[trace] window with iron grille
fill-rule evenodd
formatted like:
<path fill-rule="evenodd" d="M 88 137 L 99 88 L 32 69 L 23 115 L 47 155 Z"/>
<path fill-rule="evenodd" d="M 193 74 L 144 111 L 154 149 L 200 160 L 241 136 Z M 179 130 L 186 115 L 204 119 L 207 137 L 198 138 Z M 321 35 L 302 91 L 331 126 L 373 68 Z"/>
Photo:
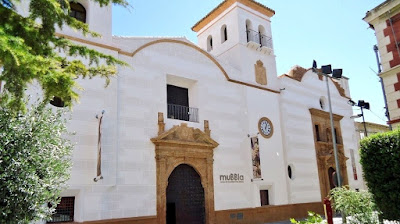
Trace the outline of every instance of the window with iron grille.
<path fill-rule="evenodd" d="M 74 220 L 74 205 L 75 197 L 62 197 L 60 202 L 57 206 L 56 209 L 55 214 L 52 215 L 51 221 L 46 222 L 48 223 L 69 222 L 73 222 Z"/>
<path fill-rule="evenodd" d="M 189 107 L 189 98 L 188 89 L 172 85 L 167 85 L 167 114 L 168 118 L 193 122 L 198 122 L 198 108 L 195 108 Z"/>

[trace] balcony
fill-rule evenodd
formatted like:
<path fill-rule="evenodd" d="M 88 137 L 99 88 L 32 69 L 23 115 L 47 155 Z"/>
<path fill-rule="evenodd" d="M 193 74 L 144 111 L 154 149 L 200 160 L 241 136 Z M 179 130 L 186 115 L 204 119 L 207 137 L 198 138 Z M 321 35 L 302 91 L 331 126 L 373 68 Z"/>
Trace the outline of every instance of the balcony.
<path fill-rule="evenodd" d="M 247 35 L 247 39 L 248 43 L 247 46 L 251 48 L 256 49 L 260 48 L 263 53 L 268 53 L 269 55 L 272 51 L 273 47 L 272 40 L 272 38 L 262 34 L 256 31 L 250 29 L 246 31 Z"/>
<path fill-rule="evenodd" d="M 271 49 L 273 48 L 272 43 L 272 38 L 265 35 L 261 35 L 261 45 L 262 47 L 266 47 Z"/>
<path fill-rule="evenodd" d="M 173 104 L 168 104 L 167 107 L 167 117 L 171 119 L 175 119 L 180 120 L 194 122 L 199 122 L 198 117 L 198 108 L 187 107 L 185 106 Z"/>
<path fill-rule="evenodd" d="M 246 31 L 247 35 L 247 40 L 248 44 L 252 44 L 254 43 L 258 48 L 260 45 L 260 35 L 257 31 L 251 30 L 250 29 Z"/>

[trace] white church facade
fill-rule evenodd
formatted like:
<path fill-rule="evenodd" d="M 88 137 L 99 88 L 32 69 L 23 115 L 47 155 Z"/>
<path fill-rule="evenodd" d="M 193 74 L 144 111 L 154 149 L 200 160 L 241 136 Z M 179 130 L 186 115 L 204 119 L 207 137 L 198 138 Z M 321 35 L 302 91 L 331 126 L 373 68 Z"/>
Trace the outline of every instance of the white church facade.
<path fill-rule="evenodd" d="M 287 74 L 278 76 L 273 46 L 270 20 L 275 11 L 253 0 L 225 0 L 191 28 L 198 36 L 198 46 L 184 38 L 117 37 L 111 35 L 111 7 L 102 8 L 88 0 L 79 0 L 76 6 L 77 14 L 85 12 L 85 20 L 93 30 L 104 35 L 101 39 L 85 37 L 67 28 L 59 31 L 59 35 L 113 56 L 127 62 L 130 66 L 118 68 L 118 74 L 107 88 L 103 88 L 104 80 L 97 78 L 79 81 L 84 90 L 81 94 L 80 103 L 75 106 L 68 127 L 77 134 L 71 137 L 76 144 L 73 154 L 73 166 L 68 189 L 62 193 L 62 201 L 54 220 L 81 223 L 204 223 L 211 224 L 238 223 L 255 224 L 306 216 L 309 210 L 323 213 L 322 200 L 335 184 L 331 176 L 336 169 L 333 153 L 325 79 L 310 70 L 296 66 Z M 353 188 L 364 189 L 358 152 L 358 139 L 355 130 L 351 107 L 348 103 L 350 95 L 347 79 L 336 80 L 330 79 L 329 83 L 343 182 Z"/>

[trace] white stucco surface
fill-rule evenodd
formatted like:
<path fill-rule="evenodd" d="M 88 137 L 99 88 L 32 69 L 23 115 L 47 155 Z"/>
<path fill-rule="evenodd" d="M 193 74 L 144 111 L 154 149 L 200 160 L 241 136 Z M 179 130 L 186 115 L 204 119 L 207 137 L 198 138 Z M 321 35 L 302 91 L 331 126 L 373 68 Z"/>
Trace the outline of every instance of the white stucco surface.
<path fill-rule="evenodd" d="M 316 75 L 309 70 L 300 82 L 287 77 L 278 78 L 273 48 L 270 53 L 247 46 L 245 20 L 250 20 L 254 30 L 262 24 L 267 36 L 272 36 L 270 18 L 240 3 L 236 3 L 200 31 L 198 35 L 199 47 L 207 52 L 207 37 L 212 34 L 215 48 L 207 56 L 186 39 L 175 37 L 171 39 L 188 44 L 161 41 L 137 51 L 133 57 L 114 50 L 86 45 L 101 52 L 112 55 L 128 63 L 128 67 L 119 67 L 117 76 L 113 78 L 110 86 L 104 89 L 104 80 L 96 78 L 89 80 L 78 80 L 84 89 L 81 93 L 80 103 L 75 105 L 68 128 L 77 134 L 71 138 L 76 144 L 73 155 L 73 165 L 69 187 L 62 196 L 75 196 L 75 222 L 156 215 L 156 172 L 155 145 L 149 140 L 158 134 L 157 117 L 158 111 L 167 114 L 167 83 L 189 89 L 189 106 L 199 109 L 199 123 L 169 119 L 165 118 L 166 130 L 180 123 L 203 130 L 203 120 L 209 120 L 212 138 L 220 145 L 214 150 L 214 197 L 216 210 L 260 207 L 260 190 L 269 190 L 270 204 L 277 205 L 320 201 L 320 192 L 310 108 L 320 108 L 319 98 L 326 95 L 326 86 Z M 166 38 L 148 37 L 111 37 L 111 8 L 100 8 L 96 5 L 82 1 L 87 9 L 89 27 L 103 35 L 102 39 L 87 39 L 121 49 L 125 52 L 134 52 L 145 44 Z M 358 148 L 351 108 L 347 103 L 348 98 L 341 96 L 330 80 L 333 112 L 342 116 L 341 129 L 346 156 L 350 158 L 349 150 Z M 253 181 L 251 146 L 249 137 L 258 136 L 260 148 L 262 179 Z M 96 174 L 98 121 L 95 116 L 103 111 L 102 144 L 102 171 L 104 179 L 94 183 Z M 271 138 L 265 138 L 258 134 L 258 122 L 261 117 L 268 117 L 275 128 Z M 255 80 L 255 62 L 261 60 L 267 72 L 267 85 L 260 85 Z M 219 175 L 244 174 L 244 183 L 221 183 Z M 362 176 L 358 181 L 352 180 L 351 162 L 347 160 L 347 165 L 350 187 L 363 188 Z M 228 81 L 223 72 L 210 58 L 215 58 L 230 78 L 246 84 L 239 84 Z M 221 43 L 220 30 L 223 25 L 227 26 L 228 40 Z M 80 38 L 85 37 L 65 27 L 60 33 Z M 292 165 L 294 178 L 290 180 L 287 174 L 287 165 Z M 349 94 L 347 81 L 342 81 L 345 91 Z M 357 168 L 360 173 L 362 168 L 357 162 Z"/>

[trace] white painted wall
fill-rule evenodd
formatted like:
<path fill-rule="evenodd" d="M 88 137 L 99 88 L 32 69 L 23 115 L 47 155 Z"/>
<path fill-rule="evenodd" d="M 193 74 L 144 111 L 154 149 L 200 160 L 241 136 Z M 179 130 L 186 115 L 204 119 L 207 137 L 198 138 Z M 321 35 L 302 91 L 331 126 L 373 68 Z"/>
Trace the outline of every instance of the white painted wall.
<path fill-rule="evenodd" d="M 157 136 L 157 123 L 158 111 L 167 114 L 166 85 L 170 84 L 189 88 L 189 106 L 199 108 L 199 123 L 165 119 L 167 130 L 180 123 L 188 123 L 188 126 L 203 129 L 203 120 L 209 120 L 212 138 L 220 144 L 214 151 L 214 177 L 215 209 L 219 210 L 260 206 L 259 189 L 269 189 L 271 205 L 320 201 L 320 195 L 314 145 L 309 108 L 319 108 L 319 96 L 325 96 L 325 85 L 313 74 L 307 73 L 301 83 L 288 78 L 277 79 L 275 57 L 246 47 L 245 20 L 251 19 L 254 27 L 264 23 L 267 34 L 271 34 L 269 18 L 256 12 L 248 13 L 246 6 L 236 3 L 222 16 L 199 32 L 199 45 L 206 50 L 205 40 L 210 32 L 214 37 L 214 54 L 230 78 L 256 85 L 254 67 L 257 60 L 262 60 L 267 70 L 268 83 L 265 87 L 278 91 L 282 88 L 287 88 L 279 94 L 229 82 L 215 63 L 196 49 L 178 43 L 158 43 L 145 48 L 132 57 L 108 49 L 90 46 L 95 49 L 114 56 L 128 63 L 129 67 L 121 67 L 108 88 L 104 88 L 104 80 L 96 78 L 89 80 L 78 80 L 84 89 L 79 104 L 75 106 L 69 128 L 77 134 L 71 139 L 76 142 L 73 158 L 73 165 L 69 189 L 63 192 L 63 196 L 75 196 L 75 222 L 95 220 L 156 215 L 156 173 L 155 148 L 150 139 Z M 120 37 L 111 37 L 111 12 L 104 17 L 101 10 L 89 5 L 89 26 L 97 31 L 103 33 L 104 38 L 96 41 L 131 52 L 158 38 Z M 248 135 L 253 136 L 258 132 L 258 122 L 261 117 L 267 117 L 273 122 L 274 132 L 272 138 L 266 139 L 259 135 L 261 165 L 263 180 L 252 182 L 251 144 Z M 357 149 L 353 121 L 349 119 L 351 112 L 346 99 L 340 96 L 331 82 L 334 112 L 344 116 L 341 125 L 346 154 L 350 159 L 349 148 Z M 104 110 L 102 141 L 102 168 L 104 179 L 97 182 L 92 181 L 96 175 L 97 143 L 97 121 L 95 114 L 100 114 Z M 219 175 L 228 175 L 232 173 L 244 174 L 244 183 L 220 183 Z M 219 35 L 223 23 L 228 27 L 228 41 L 221 45 Z M 351 181 L 351 164 L 348 160 L 349 181 L 352 187 L 361 188 L 362 181 Z M 293 164 L 295 179 L 291 182 L 287 177 L 287 164 Z M 82 37 L 65 28 L 61 33 Z M 173 38 L 190 43 L 185 38 Z"/>
<path fill-rule="evenodd" d="M 314 142 L 313 128 L 309 108 L 321 109 L 319 102 L 320 97 L 325 97 L 326 101 L 324 111 L 329 111 L 328 100 L 325 79 L 323 81 L 319 80 L 317 75 L 310 70 L 304 76 L 301 82 L 285 77 L 281 77 L 282 87 L 286 89 L 281 92 L 281 108 L 282 124 L 285 137 L 286 165 L 292 165 L 294 179 L 287 178 L 290 194 L 289 199 L 290 203 L 302 203 L 314 201 L 320 201 L 320 189 Z M 350 159 L 346 161 L 349 184 L 351 188 L 355 188 L 364 189 L 364 184 L 362 178 L 358 152 L 358 142 L 355 130 L 354 121 L 349 117 L 352 116 L 352 107 L 347 103 L 348 99 L 341 96 L 332 81 L 329 81 L 329 85 L 332 102 L 332 109 L 333 113 L 343 116 L 340 123 L 345 155 Z M 350 149 L 354 149 L 357 163 L 358 181 L 354 180 L 350 156 Z"/>
<path fill-rule="evenodd" d="M 103 88 L 104 80 L 96 79 L 79 81 L 84 90 L 81 94 L 80 104 L 75 106 L 69 126 L 69 130 L 77 132 L 71 139 L 76 143 L 73 156 L 74 163 L 69 188 L 62 196 L 76 196 L 76 207 L 75 221 L 83 221 L 141 216 L 156 215 L 156 188 L 154 146 L 149 139 L 157 135 L 157 112 L 163 112 L 166 116 L 166 84 L 172 84 L 189 88 L 190 106 L 199 108 L 200 123 L 189 122 L 189 126 L 202 128 L 203 119 L 209 120 L 213 138 L 221 144 L 215 151 L 214 175 L 215 187 L 215 206 L 217 210 L 235 208 L 243 208 L 259 206 L 259 188 L 266 186 L 270 188 L 271 204 L 284 204 L 288 202 L 285 196 L 284 168 L 282 158 L 282 145 L 279 111 L 270 105 L 277 105 L 279 100 L 278 94 L 227 82 L 219 68 L 208 58 L 196 50 L 179 44 L 169 43 L 160 43 L 144 49 L 133 58 L 117 54 L 106 49 L 96 49 L 105 53 L 112 54 L 129 63 L 130 67 L 120 68 L 118 75 L 107 88 Z M 264 139 L 260 136 L 261 160 L 264 182 L 251 182 L 252 172 L 250 140 L 247 135 L 257 133 L 258 118 L 268 116 L 274 124 L 275 130 L 272 138 Z M 103 121 L 102 158 L 102 168 L 104 179 L 95 183 L 97 150 L 97 121 L 95 114 L 99 114 L 105 109 Z M 245 175 L 245 184 L 219 184 L 219 175 L 238 173 Z M 166 129 L 183 122 L 166 118 Z M 120 40 L 114 38 L 116 45 Z"/>
<path fill-rule="evenodd" d="M 277 205 L 281 204 L 319 201 L 320 195 L 314 144 L 309 108 L 319 108 L 319 98 L 326 95 L 325 83 L 309 72 L 305 75 L 301 83 L 288 78 L 279 79 L 285 89 L 281 94 L 274 93 L 228 82 L 219 69 L 213 62 L 198 51 L 181 44 L 171 43 L 160 43 L 148 47 L 138 52 L 133 58 L 119 54 L 120 59 L 129 63 L 130 67 L 120 68 L 118 76 L 107 89 L 102 89 L 103 80 L 87 80 L 81 82 L 85 89 L 81 100 L 81 104 L 75 107 L 70 126 L 71 130 L 77 130 L 77 146 L 74 153 L 75 160 L 70 189 L 77 198 L 77 207 L 76 221 L 156 215 L 156 190 L 154 146 L 149 139 L 157 135 L 157 112 L 167 114 L 166 85 L 170 84 L 189 88 L 190 106 L 199 108 L 199 123 L 187 122 L 190 126 L 202 129 L 203 120 L 209 120 L 213 139 L 220 144 L 215 151 L 214 162 L 215 210 L 254 207 L 260 206 L 259 189 L 269 189 L 271 204 Z M 258 120 L 264 116 L 269 118 L 274 126 L 274 135 L 268 140 L 259 135 L 263 181 L 251 182 L 252 172 L 250 140 L 247 135 L 257 135 Z M 357 149 L 357 142 L 354 135 L 354 124 L 350 118 L 352 114 L 346 99 L 340 96 L 335 86 L 330 82 L 334 112 L 343 115 L 341 126 L 346 155 L 350 158 L 349 149 Z M 103 166 L 104 180 L 94 183 L 93 179 L 96 171 L 97 129 L 97 121 L 94 116 L 105 108 L 103 135 Z M 219 176 L 231 173 L 239 173 L 245 176 L 245 183 L 220 183 Z M 362 181 L 352 181 L 351 161 L 347 161 L 350 185 L 355 188 L 362 188 Z M 287 178 L 287 164 L 293 165 L 294 181 Z M 185 121 L 166 119 L 166 129 Z M 117 46 L 119 41 L 129 45 L 128 38 L 114 38 L 114 42 Z M 227 65 L 222 65 L 228 71 L 236 71 Z M 138 38 L 133 38 L 131 42 L 136 42 Z"/>
<path fill-rule="evenodd" d="M 258 185 L 250 181 L 252 177 L 250 138 L 246 135 L 257 133 L 258 119 L 264 116 L 269 117 L 274 123 L 279 124 L 279 113 L 271 108 L 259 101 L 260 95 L 264 96 L 266 102 L 273 101 L 277 102 L 278 98 L 277 94 L 251 88 L 227 82 L 222 73 L 213 62 L 198 51 L 179 44 L 162 43 L 146 48 L 137 54 L 132 65 L 136 71 L 128 75 L 132 81 L 126 80 L 122 82 L 129 87 L 134 95 L 143 95 L 138 92 L 144 83 L 140 83 L 136 88 L 134 80 L 141 78 L 152 79 L 151 84 L 147 87 L 149 91 L 154 91 L 146 104 L 135 110 L 146 110 L 145 117 L 140 117 L 144 122 L 156 129 L 157 112 L 166 112 L 166 87 L 167 83 L 189 88 L 189 101 L 199 108 L 200 122 L 196 123 L 189 122 L 189 126 L 202 128 L 203 119 L 209 120 L 212 136 L 220 145 L 215 151 L 214 161 L 215 206 L 217 210 L 235 208 L 255 207 L 259 205 L 259 195 L 254 195 L 254 187 Z M 279 160 L 262 159 L 262 164 L 265 182 L 272 183 L 277 190 L 271 192 L 276 204 L 282 204 L 286 202 L 279 196 L 284 194 L 285 187 L 275 181 L 276 169 L 280 164 Z M 260 138 L 260 144 L 265 158 L 269 157 L 269 153 L 282 151 L 279 125 L 277 125 L 276 132 L 272 138 L 267 141 Z M 239 173 L 245 175 L 245 184 L 221 184 L 218 176 L 231 173 Z M 170 128 L 181 121 L 166 119 L 166 129 Z M 148 140 L 155 136 L 158 130 L 154 129 L 152 134 L 143 138 Z M 120 77 L 125 77 L 125 73 L 121 73 Z M 270 148 L 274 150 L 266 150 Z"/>

